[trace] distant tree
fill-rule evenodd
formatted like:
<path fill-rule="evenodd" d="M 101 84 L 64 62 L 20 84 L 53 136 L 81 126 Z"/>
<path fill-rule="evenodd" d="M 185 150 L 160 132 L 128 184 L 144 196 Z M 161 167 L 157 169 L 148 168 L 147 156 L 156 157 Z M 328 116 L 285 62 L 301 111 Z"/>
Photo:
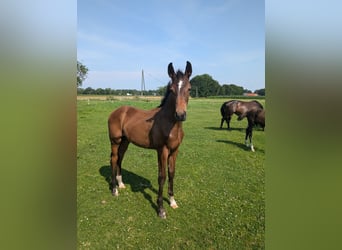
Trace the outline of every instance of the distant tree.
<path fill-rule="evenodd" d="M 220 91 L 221 86 L 219 85 L 218 81 L 214 80 L 211 76 L 207 74 L 202 74 L 204 75 L 199 75 L 192 78 L 190 82 L 192 86 L 191 95 L 193 97 L 202 97 L 213 96 L 217 95 Z"/>
<path fill-rule="evenodd" d="M 221 95 L 226 96 L 232 95 L 231 94 L 232 91 L 230 86 L 226 84 L 223 84 L 221 87 Z"/>
<path fill-rule="evenodd" d="M 232 94 L 230 95 L 243 95 L 244 91 L 243 87 L 235 85 L 236 84 L 230 84 L 232 90 Z"/>
<path fill-rule="evenodd" d="M 244 92 L 249 91 L 240 86 L 238 86 L 234 84 L 223 84 L 221 87 L 221 91 L 222 95 L 231 96 L 243 95 Z"/>
<path fill-rule="evenodd" d="M 83 94 L 95 94 L 95 90 L 93 88 L 89 87 L 85 89 L 84 88 Z"/>
<path fill-rule="evenodd" d="M 95 94 L 100 95 L 104 95 L 105 94 L 105 90 L 102 88 L 98 88 L 95 90 Z"/>
<path fill-rule="evenodd" d="M 159 88 L 155 91 L 157 95 L 162 96 L 166 93 L 167 84 L 166 86 L 158 87 Z"/>
<path fill-rule="evenodd" d="M 254 91 L 254 93 L 255 93 L 261 96 L 265 96 L 265 88 L 261 89 L 259 89 Z"/>
<path fill-rule="evenodd" d="M 104 90 L 104 94 L 109 95 L 113 94 L 113 90 L 110 88 L 105 88 Z"/>
<path fill-rule="evenodd" d="M 78 60 L 77 62 L 77 87 L 83 86 L 82 85 L 83 81 L 85 80 L 87 76 L 88 68 L 80 62 Z"/>
<path fill-rule="evenodd" d="M 84 93 L 84 89 L 82 88 L 77 88 L 77 94 L 83 94 Z"/>

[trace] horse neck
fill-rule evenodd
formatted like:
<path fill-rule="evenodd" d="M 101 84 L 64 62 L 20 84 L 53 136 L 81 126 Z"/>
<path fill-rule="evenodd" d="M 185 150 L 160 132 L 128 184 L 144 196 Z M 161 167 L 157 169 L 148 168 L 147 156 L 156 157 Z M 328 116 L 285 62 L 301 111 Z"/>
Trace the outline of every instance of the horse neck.
<path fill-rule="evenodd" d="M 165 102 L 161 108 L 161 114 L 163 114 L 162 118 L 164 118 L 168 121 L 173 122 L 171 123 L 175 123 L 177 122 L 175 118 L 176 104 L 176 98 L 171 94 L 170 93 L 165 101 Z"/>

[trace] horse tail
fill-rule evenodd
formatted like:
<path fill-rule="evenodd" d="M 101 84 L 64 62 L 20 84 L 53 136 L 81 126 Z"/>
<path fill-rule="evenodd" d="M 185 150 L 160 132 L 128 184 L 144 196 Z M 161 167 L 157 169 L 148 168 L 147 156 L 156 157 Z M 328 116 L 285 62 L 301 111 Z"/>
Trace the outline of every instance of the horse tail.
<path fill-rule="evenodd" d="M 257 104 L 258 104 L 261 109 L 264 109 L 263 105 L 259 102 L 255 100 L 253 101 Z"/>
<path fill-rule="evenodd" d="M 260 125 L 264 130 L 265 126 L 265 111 L 264 109 L 262 110 L 258 110 L 255 115 L 255 120 L 257 125 Z"/>

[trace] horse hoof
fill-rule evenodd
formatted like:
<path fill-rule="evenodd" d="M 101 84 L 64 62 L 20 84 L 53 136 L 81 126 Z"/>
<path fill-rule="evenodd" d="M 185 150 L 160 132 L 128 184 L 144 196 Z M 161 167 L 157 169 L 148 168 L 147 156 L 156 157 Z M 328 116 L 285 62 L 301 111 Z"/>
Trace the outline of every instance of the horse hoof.
<path fill-rule="evenodd" d="M 176 203 L 174 204 L 169 205 L 174 209 L 178 208 L 178 206 Z"/>
<path fill-rule="evenodd" d="M 112 194 L 114 196 L 118 196 L 119 194 L 118 190 L 117 189 L 113 189 Z"/>
<path fill-rule="evenodd" d="M 171 196 L 170 199 L 170 206 L 174 209 L 178 208 L 178 206 L 173 196 Z"/>
<path fill-rule="evenodd" d="M 127 187 L 123 184 L 125 183 L 120 183 L 119 186 L 120 189 L 125 189 Z"/>
<path fill-rule="evenodd" d="M 166 219 L 166 212 L 163 210 L 162 209 L 159 213 L 159 217 L 162 219 Z"/>

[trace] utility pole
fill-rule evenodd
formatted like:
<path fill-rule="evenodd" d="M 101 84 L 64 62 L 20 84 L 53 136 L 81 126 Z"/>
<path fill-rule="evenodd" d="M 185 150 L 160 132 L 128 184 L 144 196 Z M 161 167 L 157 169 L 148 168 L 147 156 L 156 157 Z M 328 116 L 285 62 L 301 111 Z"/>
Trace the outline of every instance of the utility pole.
<path fill-rule="evenodd" d="M 142 73 L 141 88 L 141 96 L 143 96 L 143 92 L 145 91 L 145 83 L 144 76 L 144 72 L 142 69 Z"/>

